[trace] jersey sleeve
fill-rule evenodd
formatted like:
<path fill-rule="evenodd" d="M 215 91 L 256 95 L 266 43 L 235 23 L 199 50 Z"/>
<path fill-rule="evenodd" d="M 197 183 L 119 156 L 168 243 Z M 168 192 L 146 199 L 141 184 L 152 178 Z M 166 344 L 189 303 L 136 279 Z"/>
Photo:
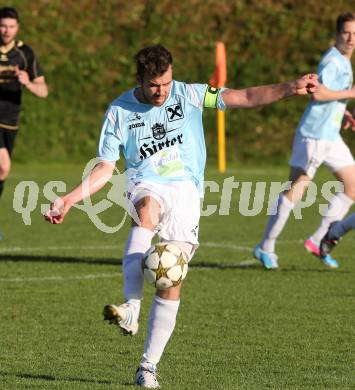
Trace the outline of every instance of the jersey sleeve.
<path fill-rule="evenodd" d="M 40 66 L 38 62 L 34 52 L 31 47 L 27 46 L 28 45 L 24 45 L 21 48 L 23 52 L 26 59 L 26 65 L 25 69 L 27 72 L 31 81 L 32 81 L 38 77 L 43 76 L 44 74 L 43 70 Z"/>
<path fill-rule="evenodd" d="M 100 138 L 97 150 L 97 158 L 104 161 L 115 162 L 119 159 L 119 151 L 122 144 L 122 139 L 120 131 L 118 125 L 118 121 L 117 114 L 114 109 L 110 107 L 105 114 L 102 127 Z"/>
<path fill-rule="evenodd" d="M 225 110 L 225 105 L 221 96 L 222 92 L 223 92 L 224 88 L 216 88 L 212 87 L 207 84 L 188 84 L 188 89 L 192 102 L 197 106 L 203 110 L 203 108 L 214 108 L 222 110 Z"/>
<path fill-rule="evenodd" d="M 323 65 L 319 67 L 318 71 L 319 81 L 327 87 L 327 88 L 335 90 L 339 88 L 338 81 L 339 77 L 339 73 L 338 70 L 339 66 L 336 60 L 335 59 L 331 59 Z"/>

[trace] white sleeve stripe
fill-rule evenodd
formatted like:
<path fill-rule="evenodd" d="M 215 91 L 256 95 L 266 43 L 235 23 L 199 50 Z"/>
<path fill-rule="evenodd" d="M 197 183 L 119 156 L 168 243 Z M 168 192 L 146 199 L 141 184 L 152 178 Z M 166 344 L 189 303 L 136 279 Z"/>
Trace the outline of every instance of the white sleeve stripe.
<path fill-rule="evenodd" d="M 192 103 L 196 106 L 201 109 L 203 108 L 203 102 L 199 100 L 199 97 L 197 92 L 193 86 L 193 84 L 187 84 L 187 88 L 189 93 L 191 97 Z"/>

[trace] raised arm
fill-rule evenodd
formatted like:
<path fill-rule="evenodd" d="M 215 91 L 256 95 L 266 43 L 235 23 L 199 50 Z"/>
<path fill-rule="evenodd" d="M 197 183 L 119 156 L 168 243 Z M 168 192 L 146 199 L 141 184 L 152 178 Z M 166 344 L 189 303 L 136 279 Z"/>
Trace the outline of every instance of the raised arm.
<path fill-rule="evenodd" d="M 72 206 L 87 197 L 97 192 L 109 181 L 112 176 L 115 165 L 110 162 L 102 161 L 96 165 L 87 177 L 75 188 L 70 192 L 62 197 L 57 199 L 54 203 L 51 204 L 51 208 L 45 216 L 46 220 L 53 224 L 58 224 L 62 223 L 66 215 Z"/>
<path fill-rule="evenodd" d="M 304 95 L 313 93 L 318 85 L 317 76 L 316 74 L 307 74 L 299 79 L 284 83 L 262 86 L 252 87 L 240 90 L 230 89 L 223 90 L 222 97 L 224 102 L 227 107 L 251 108 L 269 104 L 293 95 Z"/>

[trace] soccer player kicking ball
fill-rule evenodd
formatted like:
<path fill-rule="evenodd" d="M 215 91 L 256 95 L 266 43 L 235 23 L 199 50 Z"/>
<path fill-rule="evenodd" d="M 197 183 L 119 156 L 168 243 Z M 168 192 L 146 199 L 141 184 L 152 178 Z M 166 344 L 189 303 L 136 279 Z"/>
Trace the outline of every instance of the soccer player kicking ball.
<path fill-rule="evenodd" d="M 316 75 L 306 75 L 295 81 L 274 85 L 254 87 L 240 90 L 212 88 L 205 84 L 189 84 L 173 80 L 173 60 L 169 51 L 160 44 L 141 49 L 135 56 L 138 86 L 124 93 L 112 102 L 105 115 L 98 147 L 99 162 L 84 181 L 71 192 L 57 200 L 46 215 L 46 219 L 53 224 L 62 223 L 66 214 L 73 205 L 102 188 L 110 179 L 121 151 L 125 158 L 129 184 L 128 194 L 129 200 L 134 206 L 139 220 L 133 222 L 126 244 L 123 260 L 124 288 L 125 303 L 118 305 L 105 305 L 104 310 L 104 319 L 117 325 L 127 334 L 136 335 L 142 298 L 143 278 L 141 264 L 143 256 L 151 246 L 153 235 L 158 234 L 161 240 L 178 246 L 190 260 L 198 246 L 198 229 L 200 213 L 200 201 L 203 196 L 203 185 L 206 154 L 202 118 L 203 108 L 215 108 L 238 107 L 245 108 L 268 104 L 289 96 L 313 93 L 318 84 Z M 135 384 L 147 388 L 159 388 L 156 373 L 156 367 L 173 332 L 180 301 L 181 284 L 166 290 L 157 290 L 152 303 L 144 352 L 135 376 Z"/>
<path fill-rule="evenodd" d="M 332 268 L 337 268 L 339 263 L 329 255 L 320 256 L 319 244 L 332 221 L 342 219 L 353 203 L 355 198 L 355 164 L 353 156 L 339 134 L 343 119 L 344 128 L 351 127 L 355 131 L 355 121 L 351 113 L 346 110 L 346 99 L 355 98 L 355 90 L 353 86 L 353 74 L 350 60 L 355 48 L 355 13 L 344 13 L 337 18 L 336 29 L 336 44 L 323 57 L 318 67 L 318 73 L 320 84 L 302 117 L 296 132 L 293 145 L 292 157 L 289 163 L 291 167 L 290 174 L 291 187 L 279 195 L 275 205 L 275 214 L 270 216 L 262 240 L 254 249 L 254 257 L 260 260 L 266 269 L 273 269 L 278 268 L 278 258 L 275 252 L 275 246 L 276 240 L 282 231 L 294 206 L 301 198 L 320 165 L 324 164 L 330 169 L 338 180 L 344 184 L 344 191 L 336 193 L 330 202 L 328 209 L 315 233 L 305 241 L 304 246 L 307 251 L 319 257 L 323 264 Z"/>

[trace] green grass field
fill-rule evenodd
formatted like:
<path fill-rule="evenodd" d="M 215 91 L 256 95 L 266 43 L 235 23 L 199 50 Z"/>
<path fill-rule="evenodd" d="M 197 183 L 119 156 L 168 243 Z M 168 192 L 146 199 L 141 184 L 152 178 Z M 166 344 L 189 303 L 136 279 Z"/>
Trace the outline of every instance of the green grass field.
<path fill-rule="evenodd" d="M 332 255 L 341 263 L 340 270 L 333 271 L 323 268 L 319 261 L 303 251 L 302 240 L 315 229 L 319 222 L 318 203 L 325 203 L 319 192 L 316 204 L 304 210 L 302 221 L 291 218 L 277 245 L 281 269 L 271 272 L 266 271 L 251 257 L 251 250 L 261 237 L 266 220 L 265 211 L 254 217 L 241 216 L 238 210 L 240 188 L 233 192 L 230 215 L 213 215 L 201 218 L 200 233 L 201 245 L 193 260 L 185 284 L 176 329 L 159 366 L 160 384 L 166 389 L 355 389 L 355 273 L 354 234 L 350 233 Z M 64 180 L 69 189 L 81 179 L 82 165 L 15 165 L 0 207 L 0 227 L 5 237 L 0 243 L 0 389 L 131 389 L 134 373 L 142 353 L 148 313 L 153 291 L 150 286 L 145 287 L 140 332 L 134 338 L 121 336 L 116 328 L 104 324 L 101 314 L 104 304 L 121 302 L 122 273 L 121 264 L 123 248 L 129 224 L 115 234 L 106 234 L 98 231 L 85 214 L 74 209 L 62 226 L 53 226 L 42 221 L 40 203 L 47 203 L 42 194 L 43 187 L 49 180 Z M 234 175 L 236 181 L 286 181 L 287 168 L 260 167 L 235 167 L 222 176 L 212 167 L 207 170 L 206 180 L 216 180 L 221 187 L 224 178 Z M 38 206 L 31 214 L 31 226 L 24 225 L 21 215 L 12 209 L 14 189 L 21 180 L 36 181 L 40 190 Z M 106 223 L 113 225 L 122 219 L 123 213 L 119 207 L 113 207 L 102 214 Z M 219 194 L 207 191 L 207 204 L 219 204 Z M 321 171 L 318 176 L 318 184 L 331 178 L 327 172 Z M 98 202 L 104 193 L 96 196 Z"/>

